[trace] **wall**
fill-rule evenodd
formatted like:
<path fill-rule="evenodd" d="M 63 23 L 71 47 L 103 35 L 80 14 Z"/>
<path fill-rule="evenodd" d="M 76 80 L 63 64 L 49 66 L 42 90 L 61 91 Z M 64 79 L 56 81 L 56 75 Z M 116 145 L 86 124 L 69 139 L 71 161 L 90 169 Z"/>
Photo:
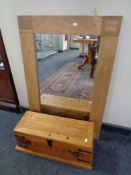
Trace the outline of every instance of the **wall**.
<path fill-rule="evenodd" d="M 81 46 L 81 44 L 79 43 L 75 43 L 73 40 L 77 38 L 79 35 L 71 35 L 71 42 L 70 47 L 73 48 L 80 48 Z"/>
<path fill-rule="evenodd" d="M 104 122 L 115 124 L 128 127 L 131 127 L 131 92 L 131 82 L 130 78 L 131 72 L 130 44 L 131 34 L 131 12 L 130 14 L 131 1 L 129 0 L 83 0 L 70 0 L 69 2 L 65 0 L 27 0 L 0 0 L 0 24 L 9 60 L 19 98 L 21 105 L 27 106 L 28 104 L 27 99 L 26 86 L 23 67 L 21 51 L 20 45 L 18 28 L 17 21 L 17 15 L 92 15 L 92 11 L 95 7 L 98 11 L 98 15 L 121 15 L 124 17 L 120 35 L 118 47 L 117 51 L 116 56 L 110 88 L 107 101 L 104 118 Z"/>
<path fill-rule="evenodd" d="M 67 48 L 67 41 L 65 41 L 65 36 L 66 35 L 63 34 L 59 35 L 59 39 L 58 42 L 59 42 L 58 46 L 58 50 L 61 51 L 65 51 Z"/>
<path fill-rule="evenodd" d="M 71 43 L 70 47 L 73 48 L 77 48 L 81 50 L 82 52 L 83 48 L 83 45 L 79 43 L 74 43 L 76 42 L 72 41 L 78 37 L 80 36 L 78 35 L 71 35 Z M 84 45 L 84 51 L 85 53 L 88 52 L 88 45 L 86 45 L 88 44 Z"/>

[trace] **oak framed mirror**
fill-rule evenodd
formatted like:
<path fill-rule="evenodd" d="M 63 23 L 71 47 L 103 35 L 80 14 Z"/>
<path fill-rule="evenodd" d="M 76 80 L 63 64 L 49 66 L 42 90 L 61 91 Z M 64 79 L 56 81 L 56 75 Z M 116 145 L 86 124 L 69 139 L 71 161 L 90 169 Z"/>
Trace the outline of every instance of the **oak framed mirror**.
<path fill-rule="evenodd" d="M 95 135 L 98 139 L 100 132 L 104 110 L 110 82 L 112 71 L 117 45 L 121 24 L 122 20 L 122 16 L 18 16 L 18 20 L 20 35 L 22 52 L 25 72 L 29 105 L 29 109 L 33 111 L 49 113 L 57 115 L 88 120 L 90 121 L 94 121 L 95 125 Z M 62 97 L 55 94 L 45 93 L 45 91 L 41 93 L 39 77 L 38 64 L 38 58 L 41 57 L 41 53 L 38 53 L 39 51 L 38 45 L 41 37 L 45 38 L 45 34 L 47 38 L 55 38 L 55 41 L 52 39 L 52 43 L 46 43 L 48 48 L 44 48 L 44 54 L 55 53 L 59 50 L 52 44 L 57 41 L 56 39 L 64 37 L 64 41 L 67 41 L 66 46 L 68 50 L 72 48 L 69 42 L 68 44 L 69 38 L 74 38 L 73 41 L 77 43 L 84 42 L 88 42 L 88 53 L 87 57 L 88 59 L 87 63 L 91 65 L 92 62 L 89 57 L 89 51 L 94 48 L 100 51 L 98 53 L 98 58 L 94 74 L 94 66 L 90 74 L 91 78 L 94 77 L 93 95 L 92 96 L 91 103 L 89 99 L 77 99 L 68 97 Z M 81 70 L 82 65 L 79 61 L 77 72 Z M 75 65 L 70 68 L 74 70 Z M 97 47 L 94 47 L 96 43 L 97 43 Z M 68 67 L 72 65 L 68 63 Z M 85 60 L 87 55 L 84 55 Z M 67 67 L 66 68 L 68 73 L 69 71 Z M 57 76 L 61 74 L 57 74 Z"/>

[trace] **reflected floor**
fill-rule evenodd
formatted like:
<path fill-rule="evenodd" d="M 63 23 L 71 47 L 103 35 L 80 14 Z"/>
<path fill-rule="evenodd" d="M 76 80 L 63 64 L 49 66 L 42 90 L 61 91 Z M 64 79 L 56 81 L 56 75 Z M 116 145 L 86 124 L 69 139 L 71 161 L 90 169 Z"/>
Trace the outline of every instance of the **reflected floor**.
<path fill-rule="evenodd" d="M 46 58 L 40 61 L 38 61 L 39 79 L 40 85 L 40 90 L 41 94 L 48 94 L 60 96 L 75 98 L 84 99 L 91 101 L 92 99 L 92 95 L 94 84 L 94 79 L 90 79 L 90 72 L 91 66 L 87 64 L 80 70 L 79 71 L 78 66 L 83 59 L 84 58 L 79 58 L 79 51 L 77 50 L 71 50 L 60 53 L 57 53 Z"/>

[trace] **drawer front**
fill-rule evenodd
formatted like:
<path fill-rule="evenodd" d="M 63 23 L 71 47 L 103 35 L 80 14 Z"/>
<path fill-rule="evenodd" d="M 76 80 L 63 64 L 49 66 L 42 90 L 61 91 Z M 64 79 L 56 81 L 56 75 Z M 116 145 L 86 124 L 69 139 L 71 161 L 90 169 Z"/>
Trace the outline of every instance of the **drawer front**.
<path fill-rule="evenodd" d="M 20 134 L 15 134 L 15 135 L 17 142 L 18 146 L 25 148 L 29 150 L 34 151 L 38 153 L 49 155 L 60 158 L 67 160 L 84 163 L 92 163 L 92 153 L 82 148 L 75 146 L 60 142 L 49 139 L 42 139 L 34 137 L 22 135 Z"/>

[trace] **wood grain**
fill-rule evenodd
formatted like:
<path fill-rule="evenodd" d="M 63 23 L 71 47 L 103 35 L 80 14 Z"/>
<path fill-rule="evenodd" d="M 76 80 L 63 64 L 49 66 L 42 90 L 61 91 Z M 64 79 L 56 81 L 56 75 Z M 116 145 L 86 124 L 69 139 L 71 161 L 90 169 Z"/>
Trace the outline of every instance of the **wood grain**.
<path fill-rule="evenodd" d="M 30 109 L 36 111 L 40 111 L 40 101 L 38 84 L 37 75 L 36 60 L 34 43 L 33 34 L 36 33 L 44 33 L 69 34 L 90 35 L 94 35 L 101 36 L 101 39 L 99 51 L 99 57 L 97 66 L 94 91 L 93 104 L 91 112 L 91 120 L 95 122 L 95 135 L 99 136 L 100 132 L 101 124 L 103 117 L 104 110 L 110 81 L 113 64 L 115 57 L 116 48 L 122 20 L 122 16 L 26 16 L 18 17 L 20 33 L 22 39 L 21 40 L 25 71 L 27 86 L 28 96 Z M 66 110 L 53 106 L 52 110 L 51 108 L 52 113 L 58 112 L 58 108 L 60 110 L 58 114 L 63 115 L 68 112 Z M 73 115 L 76 113 L 76 119 L 79 114 L 79 110 L 69 114 Z M 45 111 L 49 111 L 48 106 L 45 106 L 44 109 Z M 77 26 L 75 27 L 72 26 L 73 23 L 77 23 Z M 32 65 L 31 69 L 28 69 L 29 66 Z M 80 109 L 80 107 L 77 108 Z M 42 107 L 43 108 L 43 104 Z"/>
<path fill-rule="evenodd" d="M 20 35 L 22 49 L 23 59 L 25 74 L 27 88 L 28 98 L 29 106 L 30 110 L 35 111 L 40 111 L 40 102 L 39 85 L 37 75 L 37 66 L 35 48 L 35 42 L 33 33 L 31 31 L 27 31 L 25 32 L 21 32 Z"/>
<path fill-rule="evenodd" d="M 18 19 L 19 30 L 22 31 L 27 30 L 31 30 L 32 32 L 32 16 L 19 16 L 17 17 Z"/>
<path fill-rule="evenodd" d="M 121 24 L 122 22 L 122 16 L 104 16 L 103 19 L 102 26 L 102 30 L 101 35 L 104 36 L 119 36 Z"/>
<path fill-rule="evenodd" d="M 91 35 L 100 35 L 101 31 L 102 19 L 102 17 L 88 16 L 34 16 L 32 17 L 33 25 L 33 32 L 36 33 L 40 33 L 65 34 L 74 34 Z M 73 23 L 77 23 L 77 26 L 75 27 L 72 26 Z"/>
<path fill-rule="evenodd" d="M 118 37 L 103 37 L 105 36 L 101 37 L 99 54 L 98 57 L 99 57 L 95 75 L 95 85 L 94 90 L 92 107 L 90 116 L 90 120 L 95 122 L 95 131 L 98 133 L 100 133 L 101 126 L 104 112 L 106 102 L 108 91 L 109 86 L 111 77 L 112 69 L 115 57 L 116 50 L 118 39 Z"/>
<path fill-rule="evenodd" d="M 16 150 L 21 151 L 22 148 L 23 152 L 30 153 L 53 159 L 55 160 L 59 160 L 78 166 L 88 168 L 92 168 L 93 155 L 94 133 L 94 126 L 93 122 L 89 122 L 78 120 L 61 117 L 51 115 L 43 114 L 32 112 L 26 112 L 25 114 L 14 129 L 14 133 L 17 141 L 18 147 L 17 145 Z M 47 142 L 51 141 L 51 145 Z M 85 143 L 85 139 L 87 140 Z"/>
<path fill-rule="evenodd" d="M 0 77 L 0 99 L 11 100 L 15 99 L 14 98 L 13 89 L 12 90 L 12 85 L 9 78 L 5 78 L 4 76 L 4 78 Z"/>
<path fill-rule="evenodd" d="M 89 147 L 89 150 L 92 146 L 93 130 L 93 122 L 90 122 L 73 119 L 55 116 L 56 115 L 51 115 L 39 113 L 29 111 L 27 112 L 26 112 L 22 119 L 23 120 L 20 120 L 16 127 L 15 126 L 14 132 L 20 132 L 31 135 L 36 136 L 47 138 L 52 138 L 56 140 L 69 143 L 75 145 L 79 145 L 84 147 L 88 149 Z M 88 140 L 88 143 L 85 143 L 84 141 L 87 136 Z M 49 137 L 48 133 L 49 134 L 53 135 Z M 69 137 L 69 139 L 66 138 Z M 90 132 L 91 130 L 91 134 Z"/>
<path fill-rule="evenodd" d="M 90 113 L 91 109 L 91 104 L 88 100 L 84 100 L 72 98 L 59 96 L 52 95 L 46 94 L 42 94 L 41 97 L 41 108 L 44 113 L 53 114 L 53 115 L 57 115 L 65 117 L 74 118 L 84 120 L 88 120 L 89 118 Z"/>

